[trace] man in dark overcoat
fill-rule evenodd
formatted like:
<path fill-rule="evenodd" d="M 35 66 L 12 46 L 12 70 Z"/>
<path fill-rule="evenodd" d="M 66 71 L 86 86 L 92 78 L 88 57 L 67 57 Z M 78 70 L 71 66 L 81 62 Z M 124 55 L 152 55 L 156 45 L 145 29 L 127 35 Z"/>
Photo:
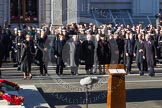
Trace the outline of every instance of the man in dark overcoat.
<path fill-rule="evenodd" d="M 54 51 L 54 56 L 56 59 L 56 66 L 57 64 L 56 71 L 57 76 L 58 75 L 62 75 L 63 73 L 64 64 L 62 56 L 62 51 L 64 46 L 66 42 L 65 37 L 63 34 L 58 34 L 57 38 L 56 38 L 53 43 L 54 47 L 53 45 Z"/>
<path fill-rule="evenodd" d="M 162 57 L 161 55 L 162 51 L 162 30 L 160 30 L 160 32 L 158 36 L 158 40 L 157 44 L 158 42 L 157 51 L 157 55 L 158 59 L 161 59 Z"/>
<path fill-rule="evenodd" d="M 2 61 L 4 56 L 4 48 L 2 42 L 0 37 L 0 69 L 2 65 Z M 1 77 L 1 68 L 0 70 L 0 79 Z"/>
<path fill-rule="evenodd" d="M 92 35 L 88 34 L 87 36 L 87 40 L 83 41 L 82 46 L 82 53 L 83 51 L 82 56 L 84 57 L 82 57 L 85 62 L 85 69 L 87 73 L 88 74 L 92 74 L 94 61 L 94 52 L 95 46 L 92 40 Z"/>
<path fill-rule="evenodd" d="M 133 37 L 133 35 L 134 34 L 130 33 L 125 34 L 128 35 L 128 39 L 125 40 L 125 47 L 124 45 L 126 59 L 126 67 L 127 73 L 131 74 L 132 72 L 131 71 L 131 67 L 133 59 L 133 54 L 135 41 Z"/>
<path fill-rule="evenodd" d="M 99 66 L 100 74 L 105 74 L 105 64 L 110 64 L 111 58 L 111 51 L 109 42 L 107 41 L 105 35 L 101 34 L 100 36 L 100 40 L 98 41 L 97 54 L 98 59 L 99 63 Z"/>
<path fill-rule="evenodd" d="M 145 37 L 146 41 L 144 42 L 145 52 L 144 50 L 146 57 L 146 59 L 149 70 L 149 76 L 154 76 L 155 75 L 154 68 L 154 64 L 155 60 L 156 50 L 155 46 L 154 41 L 153 42 L 150 38 L 150 35 L 148 34 L 147 33 Z"/>
<path fill-rule="evenodd" d="M 135 44 L 134 51 L 134 56 L 136 56 L 136 62 L 139 69 L 139 73 L 140 75 L 144 75 L 144 61 L 145 57 L 144 52 L 144 40 L 142 38 L 143 34 L 138 34 L 138 39 Z"/>
<path fill-rule="evenodd" d="M 4 60 L 7 61 L 8 56 L 9 58 L 9 53 L 11 46 L 11 39 L 10 38 L 11 32 L 7 29 L 5 30 L 4 28 L 2 35 L 3 39 L 2 37 L 2 42 L 4 46 Z"/>
<path fill-rule="evenodd" d="M 36 58 L 39 62 L 40 72 L 40 76 L 46 75 L 47 77 L 48 75 L 48 69 L 49 55 L 49 44 L 50 42 L 47 35 L 46 34 L 44 30 L 41 30 L 40 38 L 38 38 L 37 43 L 38 50 L 37 51 Z"/>

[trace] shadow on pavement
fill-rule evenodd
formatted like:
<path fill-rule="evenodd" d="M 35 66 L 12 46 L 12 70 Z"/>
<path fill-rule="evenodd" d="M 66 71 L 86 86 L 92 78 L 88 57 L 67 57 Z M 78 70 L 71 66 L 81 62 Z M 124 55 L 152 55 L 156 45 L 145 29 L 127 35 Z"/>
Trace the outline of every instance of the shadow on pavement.
<path fill-rule="evenodd" d="M 162 100 L 162 88 L 150 88 L 144 89 L 146 88 L 142 89 L 128 89 L 126 93 L 127 101 L 128 102 L 140 102 L 147 101 L 151 101 L 156 100 L 154 101 L 161 100 Z"/>
<path fill-rule="evenodd" d="M 72 105 L 68 106 L 64 108 L 82 108 L 80 106 Z"/>
<path fill-rule="evenodd" d="M 56 108 L 53 106 L 70 105 L 76 105 L 85 104 L 85 93 L 83 92 L 62 92 L 44 93 L 42 89 L 40 88 L 38 88 L 38 89 L 42 95 L 46 100 L 51 107 L 52 108 Z M 151 101 L 155 101 L 162 100 L 162 88 L 148 88 L 146 89 L 127 89 L 126 92 L 126 102 L 138 102 Z M 107 91 L 93 91 L 89 93 L 89 104 L 105 104 L 107 100 Z M 65 108 L 74 108 L 69 106 Z M 73 107 L 76 108 L 81 108 L 79 107 Z"/>
<path fill-rule="evenodd" d="M 48 106 L 45 106 L 43 105 L 47 104 L 45 100 L 46 99 L 42 99 L 44 98 L 40 95 L 39 91 L 37 91 L 33 89 L 23 89 L 19 91 L 19 95 L 25 97 L 24 99 L 24 103 L 23 101 L 25 107 L 28 108 L 48 108 Z"/>
<path fill-rule="evenodd" d="M 68 105 L 75 105 L 86 104 L 85 97 L 85 92 L 60 92 L 54 93 L 56 92 L 50 93 L 44 93 L 42 89 L 40 88 L 38 88 L 39 91 L 51 107 L 52 108 L 56 108 L 53 106 Z M 88 103 L 91 104 L 99 104 L 106 103 L 107 93 L 107 91 L 92 91 L 94 92 L 90 92 L 89 95 L 89 99 Z M 65 108 L 81 108 L 78 106 L 76 107 L 72 106 L 68 106 Z"/>

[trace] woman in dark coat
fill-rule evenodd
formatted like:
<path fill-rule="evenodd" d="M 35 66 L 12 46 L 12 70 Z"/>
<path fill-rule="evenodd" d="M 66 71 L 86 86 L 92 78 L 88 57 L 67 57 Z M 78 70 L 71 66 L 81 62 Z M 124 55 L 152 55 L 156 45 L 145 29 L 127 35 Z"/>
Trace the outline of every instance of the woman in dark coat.
<path fill-rule="evenodd" d="M 31 69 L 31 65 L 33 56 L 32 52 L 34 48 L 32 44 L 31 37 L 30 35 L 26 35 L 26 41 L 24 42 L 23 53 L 22 51 L 21 62 L 21 69 L 24 75 L 24 79 L 28 78 L 27 77 L 28 74 L 30 79 L 32 78 Z"/>
<path fill-rule="evenodd" d="M 100 37 L 100 41 L 98 43 L 97 51 L 97 55 L 99 63 L 100 73 L 103 73 L 104 75 L 105 71 L 105 64 L 110 64 L 111 58 L 111 51 L 109 42 L 107 41 L 104 35 L 101 35 Z"/>
<path fill-rule="evenodd" d="M 56 71 L 57 76 L 58 75 L 62 75 L 63 73 L 64 64 L 62 56 L 62 51 L 64 46 L 66 42 L 65 38 L 63 34 L 58 34 L 58 36 L 54 41 L 53 43 L 54 47 L 53 45 L 54 51 L 54 56 L 56 59 L 56 66 L 57 64 Z"/>
<path fill-rule="evenodd" d="M 88 74 L 92 74 L 93 67 L 94 61 L 94 52 L 95 46 L 92 40 L 92 35 L 88 34 L 87 36 L 87 40 L 83 41 L 82 46 L 82 52 L 83 56 L 82 54 L 83 57 L 82 57 L 85 62 L 85 69 L 87 73 Z"/>

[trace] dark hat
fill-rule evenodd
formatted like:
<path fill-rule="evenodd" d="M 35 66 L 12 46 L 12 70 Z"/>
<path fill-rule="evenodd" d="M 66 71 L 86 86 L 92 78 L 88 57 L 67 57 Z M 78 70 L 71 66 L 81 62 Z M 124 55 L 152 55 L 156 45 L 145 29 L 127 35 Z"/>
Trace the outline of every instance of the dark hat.
<path fill-rule="evenodd" d="M 105 34 L 101 34 L 100 37 L 105 37 Z"/>

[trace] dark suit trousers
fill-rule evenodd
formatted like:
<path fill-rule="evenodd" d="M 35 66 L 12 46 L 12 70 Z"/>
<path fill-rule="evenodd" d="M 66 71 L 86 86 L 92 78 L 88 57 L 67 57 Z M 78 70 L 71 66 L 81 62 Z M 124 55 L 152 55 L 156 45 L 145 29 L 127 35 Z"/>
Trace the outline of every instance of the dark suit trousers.
<path fill-rule="evenodd" d="M 133 55 L 130 55 L 126 57 L 127 63 L 127 71 L 130 72 L 131 72 L 131 64 L 132 66 Z"/>
<path fill-rule="evenodd" d="M 46 75 L 47 73 L 47 68 L 42 60 L 39 61 L 40 65 L 39 63 L 40 69 L 40 74 L 43 75 L 43 71 L 44 69 Z"/>
<path fill-rule="evenodd" d="M 92 69 L 93 65 L 89 64 L 86 64 L 85 66 L 85 70 L 89 70 Z"/>
<path fill-rule="evenodd" d="M 63 73 L 64 64 L 62 62 L 61 65 L 57 65 L 56 70 L 56 74 L 59 75 L 59 74 L 62 75 Z"/>
<path fill-rule="evenodd" d="M 41 75 L 43 75 L 43 67 L 44 69 L 43 65 L 43 61 L 41 60 L 39 60 L 40 72 Z"/>
<path fill-rule="evenodd" d="M 150 65 L 148 65 L 149 70 L 149 74 L 154 74 L 155 73 L 154 70 L 154 64 Z"/>
<path fill-rule="evenodd" d="M 2 65 L 2 60 L 0 58 L 0 69 Z M 0 71 L 0 77 L 1 75 L 1 69 Z"/>
<path fill-rule="evenodd" d="M 137 65 L 139 69 L 139 71 L 143 73 L 144 69 L 144 65 L 142 61 L 141 63 L 138 63 Z"/>

